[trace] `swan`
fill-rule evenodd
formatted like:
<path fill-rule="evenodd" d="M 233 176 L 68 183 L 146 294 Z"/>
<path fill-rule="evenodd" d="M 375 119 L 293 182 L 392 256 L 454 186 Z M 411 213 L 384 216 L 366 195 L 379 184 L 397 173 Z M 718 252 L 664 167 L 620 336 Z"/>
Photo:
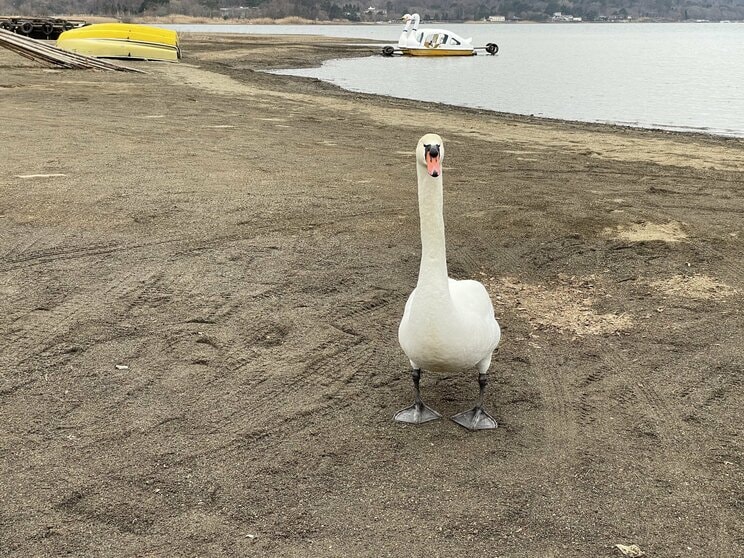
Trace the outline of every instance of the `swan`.
<path fill-rule="evenodd" d="M 500 341 L 500 328 L 496 319 L 489 294 L 480 282 L 472 280 L 455 280 L 448 277 L 443 210 L 443 191 L 442 168 L 444 149 L 441 137 L 435 134 L 426 134 L 420 139 L 416 148 L 419 211 L 422 251 L 417 285 L 407 300 L 399 327 L 399 343 L 411 364 L 415 398 L 413 405 L 396 413 L 394 419 L 401 422 L 418 424 L 439 418 L 440 414 L 422 402 L 419 385 L 422 370 L 438 373 L 463 372 L 472 368 L 477 370 L 480 391 L 476 406 L 451 418 L 455 422 L 471 430 L 497 428 L 497 422 L 485 409 L 483 403 L 488 371 L 493 353 Z"/>

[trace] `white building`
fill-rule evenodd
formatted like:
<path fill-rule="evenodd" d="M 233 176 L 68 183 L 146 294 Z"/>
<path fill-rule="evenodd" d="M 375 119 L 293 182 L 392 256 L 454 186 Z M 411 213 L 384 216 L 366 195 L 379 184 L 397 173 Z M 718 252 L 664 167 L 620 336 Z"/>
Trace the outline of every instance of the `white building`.
<path fill-rule="evenodd" d="M 571 15 L 563 15 L 562 12 L 555 12 L 551 18 L 551 22 L 581 22 L 583 18 L 579 17 L 575 17 Z"/>

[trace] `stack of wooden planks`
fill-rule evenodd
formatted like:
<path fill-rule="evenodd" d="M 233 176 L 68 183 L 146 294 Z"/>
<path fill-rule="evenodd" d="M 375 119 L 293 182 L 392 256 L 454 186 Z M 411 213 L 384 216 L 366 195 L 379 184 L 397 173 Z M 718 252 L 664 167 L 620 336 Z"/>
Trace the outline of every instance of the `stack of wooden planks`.
<path fill-rule="evenodd" d="M 75 69 L 88 69 L 145 73 L 141 70 L 129 67 L 117 65 L 109 62 L 67 51 L 54 47 L 42 41 L 22 36 L 0 28 L 0 46 L 15 52 L 27 58 L 52 67 Z"/>

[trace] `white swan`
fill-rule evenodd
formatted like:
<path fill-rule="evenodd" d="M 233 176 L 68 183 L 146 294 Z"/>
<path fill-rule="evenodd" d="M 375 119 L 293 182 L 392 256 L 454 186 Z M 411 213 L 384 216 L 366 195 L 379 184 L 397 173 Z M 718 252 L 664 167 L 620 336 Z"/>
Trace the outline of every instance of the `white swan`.
<path fill-rule="evenodd" d="M 452 417 L 456 423 L 473 430 L 495 428 L 497 423 L 483 408 L 483 397 L 492 356 L 500 340 L 500 328 L 495 318 L 491 300 L 484 286 L 473 280 L 455 280 L 448 278 L 443 211 L 442 159 L 444 155 L 443 142 L 437 134 L 427 134 L 419 140 L 416 151 L 422 253 L 417 285 L 408 299 L 399 328 L 399 343 L 411 362 L 415 396 L 413 405 L 396 413 L 394 420 L 411 423 L 420 423 L 439 418 L 439 414 L 424 404 L 420 397 L 419 382 L 422 369 L 433 372 L 459 372 L 474 368 L 478 370 L 480 393 L 475 408 Z"/>

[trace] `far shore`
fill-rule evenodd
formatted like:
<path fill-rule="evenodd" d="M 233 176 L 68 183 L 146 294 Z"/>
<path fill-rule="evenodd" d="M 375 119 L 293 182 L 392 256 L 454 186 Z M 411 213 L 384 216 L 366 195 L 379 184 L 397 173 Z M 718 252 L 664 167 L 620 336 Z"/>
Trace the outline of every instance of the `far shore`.
<path fill-rule="evenodd" d="M 242 25 L 357 25 L 361 26 L 380 25 L 395 25 L 399 23 L 399 18 L 376 21 L 353 21 L 345 19 L 325 20 L 316 20 L 293 16 L 278 18 L 262 17 L 258 18 L 212 17 L 172 14 L 160 16 L 146 15 L 130 15 L 118 17 L 97 15 L 71 14 L 56 14 L 48 17 L 77 20 L 82 20 L 92 24 L 118 22 L 144 24 L 175 24 Z M 644 23 L 719 23 L 714 20 L 681 20 L 643 17 L 629 20 L 603 21 L 575 21 L 571 22 L 528 20 L 489 21 L 481 20 L 427 20 L 426 23 L 456 24 L 507 25 L 540 24 L 571 25 L 586 24 L 621 24 Z M 11 15 L 2 17 L 46 17 L 48 16 L 18 16 Z M 737 21 L 721 20 L 727 23 L 737 23 Z"/>

